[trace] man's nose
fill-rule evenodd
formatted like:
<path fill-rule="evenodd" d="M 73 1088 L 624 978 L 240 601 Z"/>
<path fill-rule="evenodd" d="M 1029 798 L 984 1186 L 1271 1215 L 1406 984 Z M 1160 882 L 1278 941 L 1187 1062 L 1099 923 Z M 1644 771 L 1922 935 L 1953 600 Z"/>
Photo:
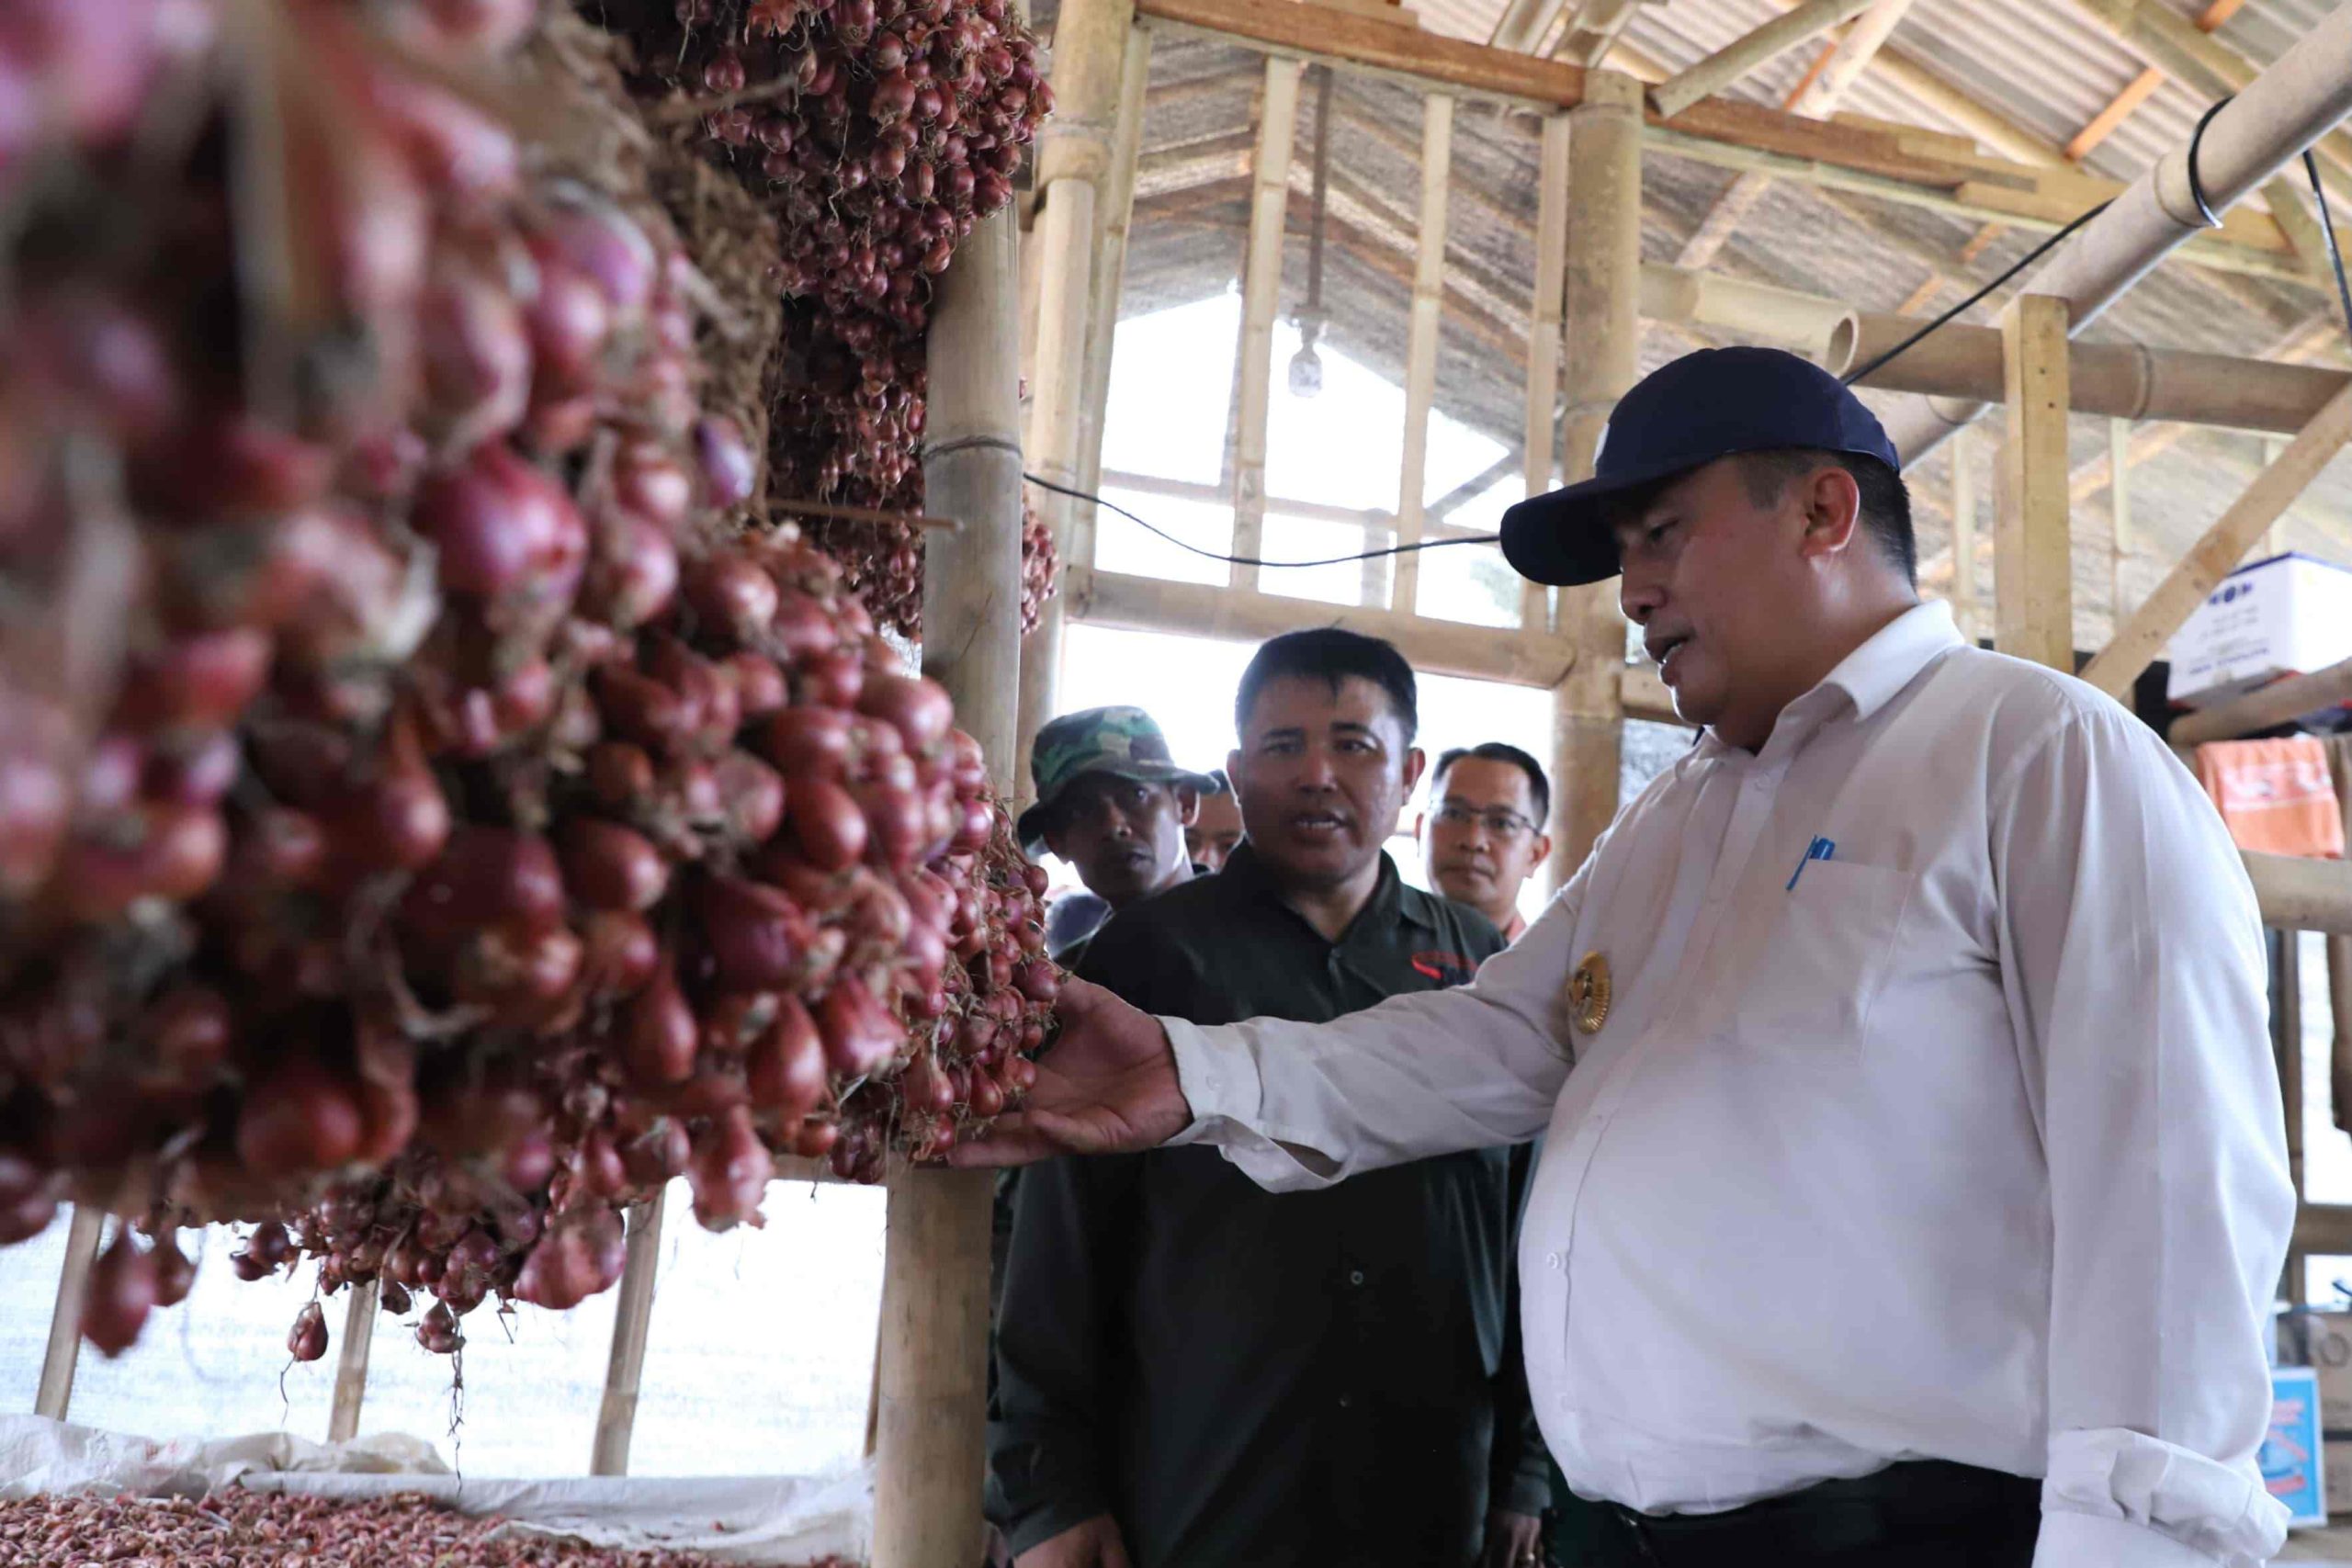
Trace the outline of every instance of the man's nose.
<path fill-rule="evenodd" d="M 1301 757 L 1295 781 L 1301 789 L 1321 790 L 1332 787 L 1336 775 L 1332 759 L 1329 751 L 1319 748 L 1308 749 Z"/>
<path fill-rule="evenodd" d="M 1645 626 L 1663 602 L 1665 592 L 1662 581 L 1647 571 L 1628 569 L 1620 578 L 1620 607 L 1625 618 L 1638 626 Z"/>

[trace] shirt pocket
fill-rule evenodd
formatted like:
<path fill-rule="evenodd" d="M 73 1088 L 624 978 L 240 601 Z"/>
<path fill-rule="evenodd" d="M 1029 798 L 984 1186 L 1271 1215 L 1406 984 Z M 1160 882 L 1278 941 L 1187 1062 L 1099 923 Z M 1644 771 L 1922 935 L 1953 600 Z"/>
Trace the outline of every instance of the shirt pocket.
<path fill-rule="evenodd" d="M 1897 938 L 1918 877 L 1911 873 L 1836 860 L 1808 862 L 1792 887 L 1771 889 L 1752 945 L 1746 976 L 1732 998 L 1733 1036 L 1757 1050 L 1841 1060 L 1859 1057 L 1868 1016 L 1894 966 Z"/>

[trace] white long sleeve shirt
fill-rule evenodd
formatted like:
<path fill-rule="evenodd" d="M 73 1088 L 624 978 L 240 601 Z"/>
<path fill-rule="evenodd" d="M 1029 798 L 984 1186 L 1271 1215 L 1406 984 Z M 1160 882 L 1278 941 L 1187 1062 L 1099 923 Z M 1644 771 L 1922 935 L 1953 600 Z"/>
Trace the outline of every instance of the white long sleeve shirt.
<path fill-rule="evenodd" d="M 1307 1188 L 1407 1159 L 1548 1134 L 1521 1239 L 1524 1344 L 1544 1438 L 1577 1493 L 1651 1511 L 1712 1511 L 1921 1457 L 2046 1478 L 2036 1568 L 2257 1563 L 2283 1541 L 2285 1515 L 2255 1468 L 2271 1403 L 2262 1338 L 2292 1218 L 2278 1089 L 2267 1039 L 2266 957 L 2253 894 L 2216 812 L 2158 739 L 2106 697 L 2054 671 L 1967 647 L 1934 605 L 1904 614 L 1786 711 L 1758 755 L 1705 738 L 1625 810 L 1544 916 L 1467 988 L 1404 997 L 1330 1024 L 1166 1025 L 1196 1122 L 1177 1141 L 1209 1143 L 1269 1189 Z M 1614 995 L 1597 1032 L 1577 1030 L 1564 992 L 1589 953 L 1606 959 Z"/>

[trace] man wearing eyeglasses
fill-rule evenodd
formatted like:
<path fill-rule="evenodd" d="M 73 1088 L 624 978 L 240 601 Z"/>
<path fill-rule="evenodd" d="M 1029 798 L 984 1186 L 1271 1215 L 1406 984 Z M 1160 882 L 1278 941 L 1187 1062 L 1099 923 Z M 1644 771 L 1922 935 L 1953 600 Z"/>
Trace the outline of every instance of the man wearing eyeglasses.
<path fill-rule="evenodd" d="M 1450 749 L 1440 755 L 1433 773 L 1430 809 L 1416 821 L 1415 837 L 1422 846 L 1429 883 L 1447 897 L 1476 909 L 1497 927 L 1507 942 L 1515 942 L 1527 927 L 1516 902 L 1525 880 L 1551 853 L 1551 838 L 1543 830 L 1548 818 L 1549 785 L 1541 765 L 1526 751 L 1504 742 L 1491 741 L 1469 748 Z"/>

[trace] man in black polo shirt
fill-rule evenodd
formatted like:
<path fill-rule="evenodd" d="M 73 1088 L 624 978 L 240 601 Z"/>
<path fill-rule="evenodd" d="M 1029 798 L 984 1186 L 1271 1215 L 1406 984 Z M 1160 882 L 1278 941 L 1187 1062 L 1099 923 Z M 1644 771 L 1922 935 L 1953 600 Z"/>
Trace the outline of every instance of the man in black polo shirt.
<path fill-rule="evenodd" d="M 1523 1151 L 1481 1150 L 1397 1167 L 1315 1193 L 1269 1194 L 1206 1148 L 1039 1165 L 1020 1186 L 998 1337 L 998 1393 L 989 1432 L 990 1509 L 1024 1568 L 1464 1568 L 1532 1563 L 1547 1473 L 1519 1366 L 1511 1257 L 1527 1164 Z M 1408 992 L 1463 984 L 1503 942 L 1476 912 L 1404 886 L 1382 847 L 1422 770 L 1411 669 L 1385 642 L 1319 629 L 1267 642 L 1241 680 L 1229 773 L 1249 833 L 1222 871 L 1120 910 L 1094 939 L 1080 972 L 1146 1010 L 1212 1024 L 1265 1014 L 1320 1022 Z"/>

